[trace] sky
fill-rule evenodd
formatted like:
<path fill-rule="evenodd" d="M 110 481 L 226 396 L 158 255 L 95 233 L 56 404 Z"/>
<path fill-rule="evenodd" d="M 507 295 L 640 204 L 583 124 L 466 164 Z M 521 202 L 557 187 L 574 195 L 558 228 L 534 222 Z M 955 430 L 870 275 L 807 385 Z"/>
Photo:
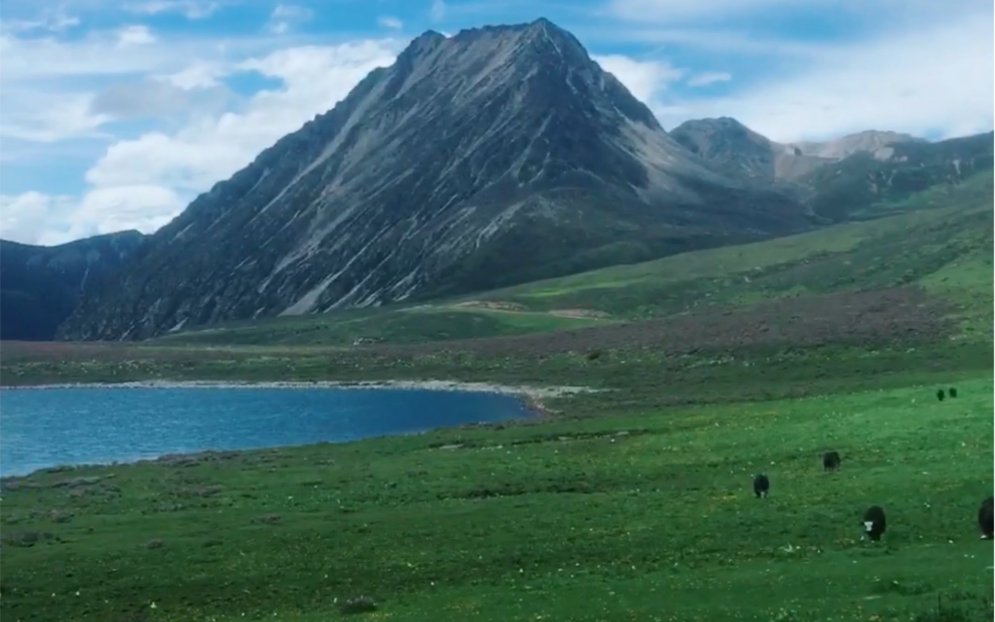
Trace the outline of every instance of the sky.
<path fill-rule="evenodd" d="M 48 246 L 92 235 L 130 229 L 151 233 L 177 216 L 192 199 L 250 163 L 260 151 L 334 105 L 373 68 L 389 65 L 410 40 L 429 29 L 449 34 L 481 25 L 523 23 L 543 16 L 573 33 L 604 68 L 613 73 L 652 110 L 667 130 L 690 118 L 730 116 L 776 141 L 819 140 L 868 129 L 901 131 L 935 140 L 993 129 L 993 23 L 992 0 L 460 0 L 3 0 L 0 4 L 0 238 Z"/>

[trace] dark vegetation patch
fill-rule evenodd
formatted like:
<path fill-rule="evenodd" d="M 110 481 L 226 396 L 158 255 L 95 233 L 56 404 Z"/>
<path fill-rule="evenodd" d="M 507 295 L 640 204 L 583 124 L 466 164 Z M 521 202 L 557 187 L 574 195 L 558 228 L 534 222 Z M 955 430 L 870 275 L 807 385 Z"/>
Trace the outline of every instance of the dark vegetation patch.
<path fill-rule="evenodd" d="M 910 286 L 880 290 L 835 292 L 823 295 L 793 297 L 761 302 L 748 306 L 701 308 L 690 313 L 646 321 L 498 338 L 462 340 L 423 344 L 362 346 L 357 349 L 384 355 L 410 355 L 447 350 L 494 356 L 534 356 L 631 348 L 659 348 L 668 354 L 686 354 L 734 351 L 746 348 L 791 346 L 801 348 L 834 344 L 871 346 L 932 341 L 944 336 L 952 325 L 946 318 L 951 308 L 949 303 L 931 296 L 920 288 Z"/>

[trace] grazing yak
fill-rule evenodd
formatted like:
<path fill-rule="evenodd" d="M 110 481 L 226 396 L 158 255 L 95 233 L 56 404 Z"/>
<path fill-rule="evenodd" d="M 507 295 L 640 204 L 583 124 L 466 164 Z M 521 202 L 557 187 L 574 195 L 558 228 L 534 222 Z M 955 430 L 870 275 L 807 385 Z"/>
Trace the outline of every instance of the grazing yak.
<path fill-rule="evenodd" d="M 950 398 L 956 398 L 957 396 L 957 389 L 954 387 L 950 387 L 947 392 Z"/>
<path fill-rule="evenodd" d="M 884 511 L 879 505 L 873 505 L 864 512 L 863 519 L 863 524 L 866 532 L 869 538 L 874 541 L 878 541 L 886 529 L 886 519 Z"/>
<path fill-rule="evenodd" d="M 945 396 L 945 393 L 943 389 L 941 388 L 942 389 L 938 389 L 936 394 L 937 398 L 939 401 L 943 401 Z"/>
<path fill-rule="evenodd" d="M 840 454 L 836 451 L 829 451 L 824 453 L 822 459 L 824 471 L 835 470 L 839 468 L 841 461 Z"/>
<path fill-rule="evenodd" d="M 753 489 L 757 498 L 766 497 L 770 487 L 769 479 L 765 474 L 761 473 L 754 476 L 753 483 Z"/>
<path fill-rule="evenodd" d="M 978 512 L 978 524 L 982 534 L 981 539 L 991 539 L 993 536 L 993 498 L 991 495 L 982 502 Z"/>

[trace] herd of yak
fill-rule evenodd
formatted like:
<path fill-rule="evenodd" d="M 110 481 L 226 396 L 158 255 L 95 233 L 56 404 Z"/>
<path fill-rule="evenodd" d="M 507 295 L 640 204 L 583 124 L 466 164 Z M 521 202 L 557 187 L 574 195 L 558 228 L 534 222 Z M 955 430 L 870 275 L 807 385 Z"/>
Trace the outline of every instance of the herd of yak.
<path fill-rule="evenodd" d="M 878 541 L 886 530 L 886 517 L 883 508 L 878 505 L 872 505 L 863 513 L 863 525 L 867 535 L 872 541 Z M 990 496 L 983 500 L 978 510 L 977 519 L 982 539 L 989 539 L 993 538 L 993 509 L 995 509 L 995 498 Z M 754 492 L 757 498 L 766 498 L 770 487 L 770 481 L 766 474 L 761 473 L 754 476 L 753 483 Z M 822 458 L 824 471 L 833 471 L 839 468 L 841 461 L 841 457 L 837 451 L 827 451 Z M 936 394 L 938 400 L 943 401 L 948 394 L 952 399 L 957 397 L 957 389 L 952 387 L 946 391 L 939 389 Z"/>

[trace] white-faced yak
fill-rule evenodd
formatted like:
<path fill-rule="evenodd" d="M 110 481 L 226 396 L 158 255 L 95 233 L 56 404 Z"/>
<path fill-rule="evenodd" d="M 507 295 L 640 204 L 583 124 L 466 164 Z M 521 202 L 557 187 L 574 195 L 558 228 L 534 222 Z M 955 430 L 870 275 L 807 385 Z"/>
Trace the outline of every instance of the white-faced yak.
<path fill-rule="evenodd" d="M 886 529 L 886 519 L 884 511 L 879 505 L 873 505 L 864 512 L 863 519 L 863 524 L 866 532 L 869 538 L 874 541 L 878 541 Z"/>

